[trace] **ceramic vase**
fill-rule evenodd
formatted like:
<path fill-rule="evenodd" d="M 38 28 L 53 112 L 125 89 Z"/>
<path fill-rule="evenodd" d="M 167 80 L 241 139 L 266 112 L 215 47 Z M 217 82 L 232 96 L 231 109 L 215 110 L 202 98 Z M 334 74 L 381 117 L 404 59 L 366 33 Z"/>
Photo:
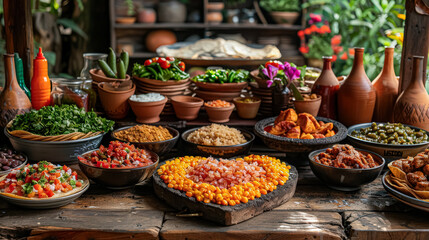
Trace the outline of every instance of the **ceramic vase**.
<path fill-rule="evenodd" d="M 25 113 L 31 110 L 31 103 L 24 91 L 21 88 L 18 83 L 15 69 L 14 58 L 14 54 L 4 54 L 5 74 L 5 86 L 3 90 L 0 95 L 0 127 L 6 127 L 7 123 L 15 118 L 15 116 Z"/>
<path fill-rule="evenodd" d="M 348 127 L 355 124 L 371 122 L 375 105 L 376 97 L 376 92 L 365 72 L 363 62 L 364 48 L 355 48 L 355 53 L 353 65 L 351 72 L 340 88 L 338 92 L 337 104 L 338 108 L 338 120 Z"/>
<path fill-rule="evenodd" d="M 286 110 L 288 107 L 291 95 L 291 90 L 290 92 L 289 88 L 282 84 L 277 84 L 272 89 L 272 111 L 274 116 L 275 116 L 279 115 L 281 111 Z"/>
<path fill-rule="evenodd" d="M 410 83 L 406 89 L 400 95 L 395 104 L 394 109 L 394 121 L 418 127 L 429 131 L 429 96 L 425 89 L 424 84 L 423 85 L 425 79 L 423 69 L 423 64 L 424 56 L 413 56 L 413 67 L 411 79 Z"/>
<path fill-rule="evenodd" d="M 396 77 L 394 69 L 394 48 L 390 47 L 385 47 L 385 56 L 384 65 L 382 70 L 380 74 L 376 77 L 372 83 L 376 92 L 376 101 L 373 118 L 373 121 L 378 122 L 393 122 L 393 109 L 398 96 L 398 91 L 399 83 Z"/>
<path fill-rule="evenodd" d="M 335 119 L 337 118 L 337 93 L 340 87 L 339 82 L 333 71 L 331 65 L 332 59 L 331 55 L 322 57 L 324 63 L 322 71 L 320 75 L 315 82 L 312 88 L 312 93 L 314 93 L 322 96 L 321 103 L 317 116 L 326 117 L 326 118 Z"/>

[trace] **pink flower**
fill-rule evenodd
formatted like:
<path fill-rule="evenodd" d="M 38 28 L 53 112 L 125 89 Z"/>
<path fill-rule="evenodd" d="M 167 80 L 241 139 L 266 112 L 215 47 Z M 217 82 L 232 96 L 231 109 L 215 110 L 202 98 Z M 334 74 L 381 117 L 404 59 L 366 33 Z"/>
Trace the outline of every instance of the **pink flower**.
<path fill-rule="evenodd" d="M 322 21 L 322 16 L 318 14 L 310 13 L 309 15 L 311 19 L 310 21 L 312 21 L 314 23 L 318 23 Z"/>
<path fill-rule="evenodd" d="M 298 68 L 291 66 L 288 62 L 287 65 L 288 65 L 287 67 L 285 62 L 285 67 L 284 72 L 286 77 L 291 81 L 299 78 L 301 74 L 301 71 L 297 69 Z"/>

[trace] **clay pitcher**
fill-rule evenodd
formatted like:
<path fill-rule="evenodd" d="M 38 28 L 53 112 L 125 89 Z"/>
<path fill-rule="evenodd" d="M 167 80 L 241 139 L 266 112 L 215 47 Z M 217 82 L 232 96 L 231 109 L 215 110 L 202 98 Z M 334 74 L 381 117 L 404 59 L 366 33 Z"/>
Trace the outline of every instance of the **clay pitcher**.
<path fill-rule="evenodd" d="M 339 82 L 333 71 L 331 66 L 332 58 L 331 56 L 323 56 L 323 67 L 322 71 L 320 75 L 315 82 L 312 88 L 312 93 L 314 93 L 322 96 L 321 105 L 318 112 L 317 116 L 324 117 L 332 119 L 336 119 L 337 113 L 337 93 L 340 87 Z"/>
<path fill-rule="evenodd" d="M 31 103 L 24 91 L 20 87 L 17 80 L 14 61 L 14 54 L 4 54 L 5 72 L 5 85 L 4 89 L 0 95 L 0 127 L 5 127 L 9 121 L 15 118 L 16 115 L 22 114 L 31 110 Z"/>
<path fill-rule="evenodd" d="M 338 120 L 347 126 L 355 125 L 355 124 L 371 122 L 376 100 L 376 92 L 366 74 L 364 69 L 363 58 L 364 48 L 355 48 L 355 53 L 353 65 L 351 72 L 338 91 Z"/>
<path fill-rule="evenodd" d="M 372 83 L 376 91 L 376 101 L 373 118 L 373 121 L 378 122 L 393 122 L 393 109 L 398 96 L 399 83 L 396 77 L 394 69 L 394 48 L 390 47 L 385 47 L 385 56 L 384 65 L 382 70 L 380 74 L 376 77 Z"/>
<path fill-rule="evenodd" d="M 429 131 L 429 96 L 425 89 L 423 83 L 425 79 L 423 69 L 423 64 L 424 56 L 413 56 L 413 67 L 411 79 L 410 83 L 403 93 L 401 93 L 395 104 L 394 109 L 394 121 L 418 127 Z"/>

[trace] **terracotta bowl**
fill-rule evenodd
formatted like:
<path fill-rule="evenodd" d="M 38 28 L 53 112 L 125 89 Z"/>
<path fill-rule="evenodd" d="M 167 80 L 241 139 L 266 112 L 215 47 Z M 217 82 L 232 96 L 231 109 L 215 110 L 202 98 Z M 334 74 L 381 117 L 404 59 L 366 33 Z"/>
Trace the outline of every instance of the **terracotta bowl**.
<path fill-rule="evenodd" d="M 196 95 L 206 101 L 216 100 L 219 99 L 227 101 L 232 101 L 235 97 L 239 97 L 241 95 L 241 91 L 239 92 L 219 92 L 211 91 L 195 90 Z"/>
<path fill-rule="evenodd" d="M 261 104 L 261 99 L 257 97 L 238 97 L 233 99 L 233 101 L 236 107 L 239 117 L 245 119 L 251 119 L 255 118 L 258 112 L 259 108 Z M 241 102 L 244 100 L 249 98 L 253 101 L 248 103 L 246 102 Z"/>
<path fill-rule="evenodd" d="M 263 79 L 260 77 L 259 76 L 259 69 L 257 69 L 252 71 L 251 70 L 250 74 L 254 80 L 255 80 L 258 85 L 259 88 L 264 89 L 268 89 L 267 84 L 267 80 Z"/>
<path fill-rule="evenodd" d="M 213 107 L 204 105 L 204 107 L 208 115 L 210 123 L 211 122 L 220 123 L 224 123 L 229 121 L 229 118 L 234 109 L 234 104 L 230 103 L 232 104 L 228 107 Z"/>
<path fill-rule="evenodd" d="M 127 100 L 133 95 L 136 89 L 136 87 L 133 83 L 133 87 L 131 89 L 124 91 L 111 91 L 104 88 L 104 82 L 98 83 L 98 92 L 101 102 L 101 104 L 108 117 L 112 119 L 120 119 L 125 118 L 128 113 L 129 109 L 129 104 Z"/>
<path fill-rule="evenodd" d="M 116 17 L 115 19 L 116 23 L 123 24 L 132 24 L 136 22 L 136 17 Z"/>
<path fill-rule="evenodd" d="M 207 91 L 226 92 L 241 92 L 242 88 L 243 89 L 248 86 L 247 82 L 233 83 L 222 83 L 224 84 L 216 83 L 215 83 L 195 82 L 194 82 L 197 87 L 201 90 Z"/>
<path fill-rule="evenodd" d="M 163 86 L 180 85 L 185 84 L 189 82 L 190 82 L 189 78 L 182 80 L 177 80 L 179 81 L 174 80 L 170 80 L 166 81 L 159 80 L 146 78 L 142 78 L 135 76 L 133 76 L 133 79 L 143 83 L 158 86 Z"/>
<path fill-rule="evenodd" d="M 273 19 L 277 24 L 286 25 L 293 25 L 296 21 L 298 18 L 300 14 L 299 12 L 285 12 L 277 11 L 273 11 L 269 13 Z"/>
<path fill-rule="evenodd" d="M 307 100 L 296 100 L 293 102 L 297 113 L 308 113 L 316 117 L 320 108 L 321 102 L 322 97 L 320 96 L 317 97 L 319 98 Z"/>
<path fill-rule="evenodd" d="M 128 100 L 134 113 L 137 116 L 136 121 L 140 123 L 154 123 L 160 121 L 160 117 L 159 116 L 164 108 L 165 105 L 168 99 L 168 98 L 164 96 L 164 99 L 159 101 L 151 102 L 141 102 L 133 101 L 129 99 Z"/>
<path fill-rule="evenodd" d="M 172 104 L 177 118 L 185 120 L 193 120 L 197 118 L 198 116 L 199 111 L 204 102 L 204 100 L 200 98 L 196 97 L 186 96 L 174 96 L 170 98 Z"/>
<path fill-rule="evenodd" d="M 91 69 L 89 72 L 94 82 L 94 83 L 107 82 L 125 81 L 129 80 L 132 78 L 127 74 L 125 79 L 119 79 L 106 77 L 102 70 L 98 69 Z"/>

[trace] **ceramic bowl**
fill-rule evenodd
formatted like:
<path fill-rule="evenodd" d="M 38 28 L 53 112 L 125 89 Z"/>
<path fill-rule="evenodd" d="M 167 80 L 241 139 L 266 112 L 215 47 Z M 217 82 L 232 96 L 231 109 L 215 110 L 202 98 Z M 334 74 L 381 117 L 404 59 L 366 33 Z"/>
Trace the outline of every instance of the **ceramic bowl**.
<path fill-rule="evenodd" d="M 199 90 L 195 90 L 196 95 L 206 101 L 210 101 L 220 99 L 226 101 L 231 101 L 235 98 L 240 96 L 241 95 L 241 91 L 235 92 L 224 92 L 209 90 L 211 91 Z"/>
<path fill-rule="evenodd" d="M 330 187 L 337 190 L 346 191 L 355 191 L 361 188 L 361 186 L 370 183 L 376 179 L 382 171 L 385 164 L 385 160 L 380 155 L 370 151 L 359 149 L 355 149 L 364 154 L 370 154 L 376 162 L 380 164 L 379 166 L 373 168 L 365 169 L 350 169 L 338 168 L 330 166 L 315 162 L 314 157 L 321 152 L 325 152 L 327 148 L 322 149 L 318 150 L 312 152 L 308 155 L 310 166 L 313 172 L 316 176 Z"/>
<path fill-rule="evenodd" d="M 259 108 L 261 104 L 261 99 L 257 97 L 238 97 L 233 99 L 233 101 L 236 107 L 239 117 L 245 119 L 251 119 L 255 118 L 258 112 Z M 251 102 L 242 102 L 246 99 L 250 99 L 253 101 Z"/>
<path fill-rule="evenodd" d="M 289 26 L 294 24 L 298 18 L 300 14 L 299 12 L 291 12 L 275 11 L 271 11 L 270 14 L 274 21 L 278 24 L 284 25 L 288 25 Z"/>
<path fill-rule="evenodd" d="M 138 148 L 142 149 L 146 149 L 154 152 L 160 156 L 161 156 L 167 153 L 174 147 L 177 142 L 179 138 L 179 132 L 175 129 L 171 127 L 167 126 L 162 126 L 167 129 L 169 129 L 168 130 L 173 137 L 173 138 L 167 140 L 155 142 L 131 142 L 131 145 L 132 144 Z M 115 133 L 129 128 L 133 126 L 128 126 L 126 127 L 120 128 L 115 130 L 111 133 L 111 137 L 115 140 L 117 140 L 123 142 L 129 142 L 120 139 L 115 136 Z"/>
<path fill-rule="evenodd" d="M 242 89 L 246 88 L 248 84 L 247 82 L 233 83 L 222 83 L 224 84 L 216 83 L 196 82 L 194 82 L 197 87 L 201 90 L 206 91 L 226 92 L 241 92 Z"/>
<path fill-rule="evenodd" d="M 93 81 L 97 83 L 104 82 L 111 82 L 122 81 L 126 81 L 131 79 L 129 75 L 127 74 L 125 79 L 119 79 L 106 77 L 102 70 L 98 69 L 91 69 L 89 72 Z"/>
<path fill-rule="evenodd" d="M 205 109 L 208 115 L 210 123 L 211 122 L 220 123 L 224 123 L 229 121 L 229 118 L 234 109 L 234 104 L 230 103 L 232 104 L 228 107 L 213 107 L 205 105 L 204 106 Z"/>
<path fill-rule="evenodd" d="M 177 118 L 184 120 L 193 120 L 197 118 L 198 116 L 199 111 L 204 102 L 203 99 L 197 97 L 185 96 L 174 96 L 170 98 L 172 104 Z"/>
<path fill-rule="evenodd" d="M 189 78 L 182 80 L 177 80 L 179 81 L 174 80 L 170 80 L 166 81 L 159 80 L 146 78 L 142 78 L 135 76 L 133 76 L 133 79 L 142 83 L 157 86 L 164 86 L 181 85 L 186 84 L 190 82 Z"/>
<path fill-rule="evenodd" d="M 316 99 L 302 100 L 295 100 L 293 103 L 295 107 L 296 112 L 299 113 L 308 113 L 314 116 L 317 116 L 319 109 L 320 109 L 322 97 L 319 94 L 318 97 Z"/>
<path fill-rule="evenodd" d="M 131 89 L 123 91 L 112 91 L 104 88 L 104 82 L 98 83 L 98 92 L 101 102 L 101 104 L 106 113 L 109 118 L 114 119 L 122 119 L 126 117 L 128 113 L 130 106 L 128 100 L 134 93 L 136 89 L 135 83 Z"/>
<path fill-rule="evenodd" d="M 248 154 L 255 138 L 255 137 L 252 133 L 248 131 L 243 129 L 239 129 L 244 136 L 248 142 L 242 144 L 227 146 L 209 146 L 192 143 L 187 140 L 188 136 L 193 132 L 200 128 L 194 128 L 188 130 L 183 133 L 181 137 L 182 139 L 181 143 L 183 147 L 190 155 L 199 156 L 204 156 L 206 157 L 213 156 L 211 157 L 229 158 L 236 156 L 244 155 Z"/>
<path fill-rule="evenodd" d="M 372 123 L 365 123 L 361 124 L 354 125 L 348 128 L 347 136 L 348 140 L 353 146 L 372 151 L 380 155 L 388 161 L 388 162 L 399 159 L 417 155 L 417 153 L 422 152 L 429 146 L 429 142 L 422 143 L 418 144 L 400 145 L 388 144 L 377 143 L 364 140 L 351 136 L 351 133 L 355 130 L 357 130 L 371 126 Z M 402 124 L 405 126 L 418 130 L 423 130 L 421 129 L 410 125 Z M 424 132 L 429 135 L 428 131 Z"/>
<path fill-rule="evenodd" d="M 129 98 L 128 101 L 133 111 L 136 116 L 136 121 L 140 123 L 155 123 L 159 121 L 160 121 L 160 115 L 163 110 L 165 105 L 169 98 L 165 97 L 164 98 L 164 99 L 159 101 L 151 102 L 143 102 L 133 101 Z"/>
<path fill-rule="evenodd" d="M 116 23 L 123 24 L 132 24 L 136 22 L 136 17 L 116 17 L 115 19 Z"/>
<path fill-rule="evenodd" d="M 147 166 L 135 168 L 104 168 L 96 167 L 86 164 L 79 160 L 79 166 L 82 171 L 88 178 L 101 185 L 107 188 L 112 189 L 123 189 L 132 187 L 136 184 L 141 182 L 151 177 L 157 166 L 159 162 L 159 157 L 155 152 L 148 151 L 154 162 L 153 164 Z M 85 155 L 90 154 L 99 149 L 95 149 L 82 154 L 81 157 Z"/>
<path fill-rule="evenodd" d="M 255 81 L 260 89 L 268 89 L 267 82 L 267 80 L 263 79 L 260 77 L 259 76 L 259 69 L 257 69 L 250 72 L 251 77 L 255 80 Z"/>
<path fill-rule="evenodd" d="M 8 175 L 12 170 L 21 168 L 22 167 L 26 165 L 28 161 L 28 157 L 23 153 L 20 152 L 18 153 L 24 157 L 24 162 L 21 164 L 15 167 L 8 170 L 0 170 L 0 177 L 6 175 Z"/>

